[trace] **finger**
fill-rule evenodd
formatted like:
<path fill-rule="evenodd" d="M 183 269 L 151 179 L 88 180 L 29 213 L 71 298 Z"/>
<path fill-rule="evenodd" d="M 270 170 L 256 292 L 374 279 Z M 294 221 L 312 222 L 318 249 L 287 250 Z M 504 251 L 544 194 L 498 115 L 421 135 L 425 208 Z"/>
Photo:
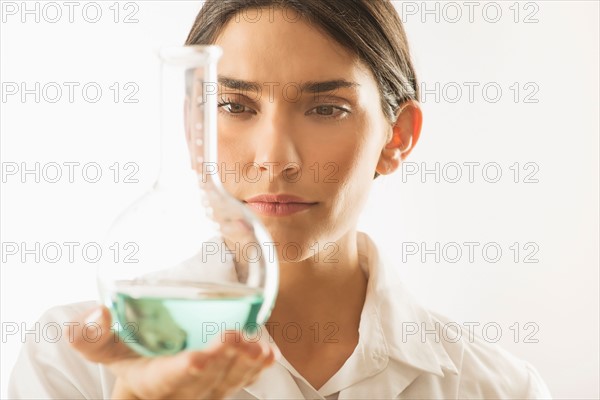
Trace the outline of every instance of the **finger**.
<path fill-rule="evenodd" d="M 252 380 L 256 379 L 265 368 L 272 364 L 275 358 L 275 354 L 271 347 L 264 343 L 256 342 L 247 342 L 243 341 L 236 345 L 239 350 L 238 355 L 219 385 L 216 385 L 212 393 L 215 397 L 221 397 L 250 383 Z"/>
<path fill-rule="evenodd" d="M 75 335 L 71 345 L 87 359 L 93 362 L 107 364 L 121 359 L 137 357 L 138 355 L 125 344 L 111 328 L 112 318 L 108 309 L 103 306 L 99 306 L 85 313 L 82 319 L 84 324 L 75 325 Z"/>
<path fill-rule="evenodd" d="M 261 363 L 254 363 L 254 365 L 249 368 L 247 373 L 243 379 L 245 383 L 244 386 L 249 385 L 255 382 L 259 377 L 264 370 L 273 364 L 276 358 L 274 351 L 270 351 L 268 355 L 265 357 Z"/>
<path fill-rule="evenodd" d="M 228 393 L 235 389 L 243 386 L 244 382 L 241 378 L 243 374 L 236 371 L 240 368 L 240 364 L 239 360 L 249 358 L 249 354 L 254 358 L 259 356 L 262 351 L 260 344 L 245 341 L 242 333 L 235 330 L 224 331 L 221 340 L 213 343 L 205 352 L 214 354 L 214 359 L 212 359 L 201 368 L 200 375 L 205 387 L 210 388 L 209 398 L 222 398 Z"/>
<path fill-rule="evenodd" d="M 192 368 L 192 373 L 200 375 L 213 386 L 221 381 L 228 372 L 231 366 L 240 353 L 239 342 L 242 340 L 241 335 L 238 331 L 226 331 L 225 340 L 221 341 L 216 341 L 211 344 L 209 348 L 201 352 L 191 352 L 190 357 Z"/>
<path fill-rule="evenodd" d="M 266 368 L 270 366 L 274 363 L 276 356 L 276 352 L 273 347 L 266 344 L 261 344 L 261 353 L 257 356 L 252 356 L 248 355 L 244 358 L 244 362 L 247 366 L 247 371 L 244 377 L 244 382 L 249 382 L 254 379 Z"/>
<path fill-rule="evenodd" d="M 115 382 L 111 396 L 111 399 L 126 400 L 138 400 L 138 397 L 130 390 L 129 390 L 127 386 L 123 384 L 122 380 L 119 377 Z"/>
<path fill-rule="evenodd" d="M 194 358 L 194 363 L 189 352 L 184 352 L 171 356 L 143 357 L 127 362 L 118 362 L 111 365 L 111 370 L 123 379 L 125 386 L 134 392 L 138 398 L 174 398 L 176 393 L 178 398 L 187 398 L 200 397 L 210 389 L 210 385 L 203 381 L 196 371 L 192 367 L 199 364 L 206 365 L 209 359 L 215 355 L 197 354 Z"/>
<path fill-rule="evenodd" d="M 126 382 L 128 387 L 134 388 L 136 395 L 141 398 L 158 397 L 170 397 L 174 393 L 183 398 L 200 398 L 206 396 L 228 371 L 232 362 L 235 358 L 237 353 L 232 345 L 218 343 L 206 350 L 201 351 L 183 352 L 176 355 L 150 358 L 141 357 L 127 364 L 121 363 L 115 364 L 113 368 Z"/>
<path fill-rule="evenodd" d="M 200 370 L 195 365 L 190 369 L 190 373 L 197 379 L 193 383 L 198 387 L 194 393 L 196 397 L 220 398 L 220 396 L 215 396 L 212 394 L 215 388 L 218 387 L 228 373 L 238 354 L 237 350 L 228 344 L 224 344 L 215 355 L 208 360 Z"/>
<path fill-rule="evenodd" d="M 251 358 L 245 362 L 249 363 L 246 373 L 243 377 L 242 380 L 245 386 L 249 385 L 255 382 L 263 371 L 274 363 L 276 359 L 280 356 L 279 350 L 275 347 L 270 345 L 267 343 L 261 343 L 262 349 L 261 354 L 254 359 Z"/>

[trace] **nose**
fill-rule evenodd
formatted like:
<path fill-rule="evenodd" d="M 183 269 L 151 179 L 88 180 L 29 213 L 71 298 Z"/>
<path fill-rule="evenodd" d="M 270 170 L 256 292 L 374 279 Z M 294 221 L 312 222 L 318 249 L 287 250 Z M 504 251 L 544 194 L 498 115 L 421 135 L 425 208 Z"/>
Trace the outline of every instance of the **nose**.
<path fill-rule="evenodd" d="M 292 181 L 299 178 L 301 167 L 301 158 L 298 149 L 296 136 L 290 119 L 284 117 L 282 112 L 279 112 L 280 116 L 276 117 L 266 115 L 263 119 L 263 123 L 258 127 L 259 131 L 256 137 L 254 162 L 261 170 L 261 172 L 268 172 L 271 179 L 281 177 Z"/>

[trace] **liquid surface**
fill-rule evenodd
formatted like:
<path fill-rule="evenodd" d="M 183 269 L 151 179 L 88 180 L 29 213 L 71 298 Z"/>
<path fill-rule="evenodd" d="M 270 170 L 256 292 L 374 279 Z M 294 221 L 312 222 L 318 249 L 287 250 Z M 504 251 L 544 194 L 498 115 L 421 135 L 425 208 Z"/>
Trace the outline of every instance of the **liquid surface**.
<path fill-rule="evenodd" d="M 224 340 L 224 330 L 240 330 L 251 333 L 264 321 L 257 321 L 256 317 L 263 303 L 262 291 L 252 288 L 236 285 L 200 284 L 191 286 L 189 283 L 165 282 L 146 284 L 128 282 L 117 284 L 117 292 L 111 296 L 113 317 L 118 323 L 120 338 L 138 353 L 151 356 L 171 354 L 190 349 L 198 350 L 204 348 L 213 341 Z"/>

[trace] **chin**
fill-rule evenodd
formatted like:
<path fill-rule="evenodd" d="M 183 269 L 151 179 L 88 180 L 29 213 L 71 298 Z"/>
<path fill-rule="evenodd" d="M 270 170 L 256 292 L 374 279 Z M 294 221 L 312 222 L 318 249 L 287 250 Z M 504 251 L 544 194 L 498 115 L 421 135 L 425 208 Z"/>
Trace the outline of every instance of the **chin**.
<path fill-rule="evenodd" d="M 271 237 L 276 244 L 278 257 L 280 261 L 284 261 L 295 262 L 300 261 L 312 255 L 315 251 L 310 248 L 317 248 L 314 244 L 315 240 L 310 240 L 314 238 L 307 230 L 295 228 L 289 226 L 285 227 L 279 227 L 275 229 L 268 229 Z"/>

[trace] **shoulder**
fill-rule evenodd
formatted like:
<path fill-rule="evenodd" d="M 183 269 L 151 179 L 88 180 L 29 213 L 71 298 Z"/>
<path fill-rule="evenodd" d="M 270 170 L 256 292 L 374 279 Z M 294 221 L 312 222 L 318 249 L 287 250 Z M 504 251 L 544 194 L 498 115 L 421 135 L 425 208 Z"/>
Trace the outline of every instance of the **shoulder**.
<path fill-rule="evenodd" d="M 103 398 L 105 394 L 102 387 L 111 380 L 102 367 L 84 359 L 69 345 L 73 340 L 74 326 L 81 323 L 81 316 L 97 304 L 92 301 L 64 305 L 53 307 L 44 312 L 35 324 L 28 329 L 28 334 L 24 336 L 21 351 L 11 373 L 8 391 L 10 398 Z M 95 337 L 98 333 L 90 330 L 89 335 Z"/>
<path fill-rule="evenodd" d="M 500 346 L 485 339 L 478 334 L 481 328 L 449 321 L 449 319 L 434 312 L 430 312 L 431 317 L 439 333 L 441 342 L 457 368 L 459 381 L 458 392 L 460 398 L 508 398 L 531 399 L 550 399 L 551 395 L 545 383 L 535 368 L 529 363 L 511 354 Z"/>

